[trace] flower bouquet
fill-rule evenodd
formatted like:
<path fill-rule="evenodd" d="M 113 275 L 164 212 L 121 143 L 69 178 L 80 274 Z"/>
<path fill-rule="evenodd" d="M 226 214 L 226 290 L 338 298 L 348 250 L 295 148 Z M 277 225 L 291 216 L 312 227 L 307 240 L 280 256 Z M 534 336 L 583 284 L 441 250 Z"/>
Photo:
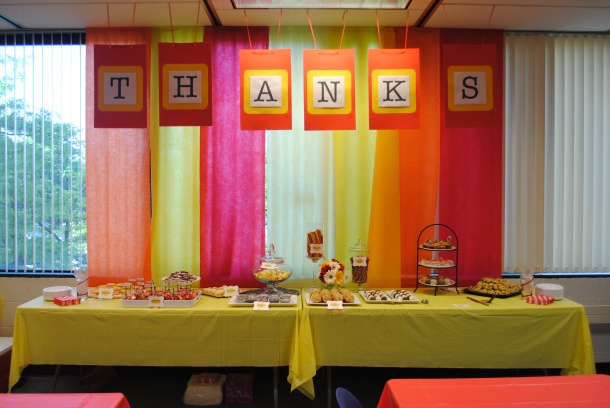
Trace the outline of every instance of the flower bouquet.
<path fill-rule="evenodd" d="M 346 271 L 344 265 L 337 260 L 333 258 L 333 259 L 325 261 L 320 265 L 319 270 L 319 279 L 327 288 L 331 288 L 335 286 L 342 286 L 346 282 L 348 277 Z"/>

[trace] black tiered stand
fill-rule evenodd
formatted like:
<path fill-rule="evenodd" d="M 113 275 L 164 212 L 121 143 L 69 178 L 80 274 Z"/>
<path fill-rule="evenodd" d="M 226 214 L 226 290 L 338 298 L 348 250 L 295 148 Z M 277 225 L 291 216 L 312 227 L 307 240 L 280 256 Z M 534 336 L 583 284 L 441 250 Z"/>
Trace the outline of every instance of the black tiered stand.
<path fill-rule="evenodd" d="M 418 289 L 419 285 L 434 287 L 434 294 L 436 295 L 438 288 L 455 287 L 456 293 L 459 294 L 458 285 L 458 238 L 454 231 L 448 226 L 444 224 L 437 223 L 431 224 L 422 229 L 422 230 L 418 236 L 417 247 L 416 272 L 417 270 L 416 284 L 414 292 Z M 431 276 L 435 273 L 438 274 L 438 270 L 448 270 L 452 269 L 455 271 L 454 284 L 450 285 L 444 285 L 440 286 L 436 285 L 428 285 L 424 283 L 420 283 L 420 267 L 431 271 Z M 430 252 L 434 253 L 439 252 L 450 252 L 455 255 L 454 261 L 454 265 L 442 267 L 433 267 L 420 264 L 421 258 L 425 252 Z M 434 237 L 434 239 L 444 239 L 448 236 L 452 236 L 451 240 L 453 244 L 453 248 L 447 249 L 442 249 L 424 248 L 423 245 L 424 241 L 429 238 Z"/>

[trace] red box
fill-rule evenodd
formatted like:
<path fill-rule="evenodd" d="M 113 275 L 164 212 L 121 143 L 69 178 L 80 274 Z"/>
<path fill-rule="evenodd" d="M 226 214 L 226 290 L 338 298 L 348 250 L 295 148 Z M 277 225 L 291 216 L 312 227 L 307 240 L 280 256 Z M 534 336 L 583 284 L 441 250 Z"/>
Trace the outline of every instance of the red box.
<path fill-rule="evenodd" d="M 547 305 L 553 302 L 555 298 L 543 295 L 531 295 L 533 296 L 529 296 L 525 299 L 527 303 L 541 305 Z"/>
<path fill-rule="evenodd" d="M 224 385 L 225 394 L 224 397 L 224 403 L 229 404 L 252 404 L 253 400 L 253 384 L 254 374 L 229 374 Z"/>
<path fill-rule="evenodd" d="M 54 303 L 60 306 L 65 306 L 77 304 L 80 304 L 80 298 L 76 296 L 65 296 L 61 297 L 58 297 L 54 298 Z"/>

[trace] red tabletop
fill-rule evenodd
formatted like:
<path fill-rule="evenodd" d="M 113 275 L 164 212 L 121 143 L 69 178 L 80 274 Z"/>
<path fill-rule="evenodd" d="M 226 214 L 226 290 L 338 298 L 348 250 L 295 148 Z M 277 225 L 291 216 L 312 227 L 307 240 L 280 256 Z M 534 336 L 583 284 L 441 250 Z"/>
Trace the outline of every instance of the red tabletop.
<path fill-rule="evenodd" d="M 61 394 L 0 394 L 0 407 L 5 408 L 83 408 L 130 408 L 128 401 L 122 393 L 79 393 Z"/>
<path fill-rule="evenodd" d="M 593 375 L 528 377 L 436 379 L 394 379 L 387 381 L 378 404 L 378 408 L 394 408 L 403 407 L 416 408 L 450 406 L 456 408 L 489 407 L 493 408 L 510 407 L 537 407 L 546 406 L 555 408 L 559 407 L 606 408 L 610 407 L 610 375 Z"/>

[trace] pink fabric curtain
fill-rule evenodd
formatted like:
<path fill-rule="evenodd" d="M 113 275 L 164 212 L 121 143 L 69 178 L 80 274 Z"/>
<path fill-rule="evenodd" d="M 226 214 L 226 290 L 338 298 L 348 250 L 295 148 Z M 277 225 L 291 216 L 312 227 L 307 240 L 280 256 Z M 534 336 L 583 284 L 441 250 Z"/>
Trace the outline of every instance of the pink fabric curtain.
<path fill-rule="evenodd" d="M 493 79 L 494 95 L 493 99 L 494 111 L 489 119 L 491 126 L 474 126 L 467 128 L 453 128 L 441 126 L 440 172 L 439 183 L 439 221 L 452 227 L 459 237 L 459 286 L 471 285 L 483 277 L 499 277 L 503 269 L 502 262 L 503 150 L 503 109 L 504 32 L 499 30 L 441 30 L 441 44 L 453 44 L 496 44 L 496 74 Z M 444 86 L 442 90 L 444 95 L 447 91 Z M 442 116 L 445 110 L 441 109 Z"/>
<path fill-rule="evenodd" d="M 223 28 L 205 27 L 204 40 L 212 42 L 213 108 L 213 126 L 201 128 L 201 218 L 201 286 L 214 286 L 228 283 L 245 287 L 261 286 L 252 277 L 251 272 L 254 265 L 264 253 L 265 237 L 265 131 L 241 131 L 240 126 L 240 70 L 239 49 L 268 49 L 269 30 L 265 27 L 253 28 Z"/>

